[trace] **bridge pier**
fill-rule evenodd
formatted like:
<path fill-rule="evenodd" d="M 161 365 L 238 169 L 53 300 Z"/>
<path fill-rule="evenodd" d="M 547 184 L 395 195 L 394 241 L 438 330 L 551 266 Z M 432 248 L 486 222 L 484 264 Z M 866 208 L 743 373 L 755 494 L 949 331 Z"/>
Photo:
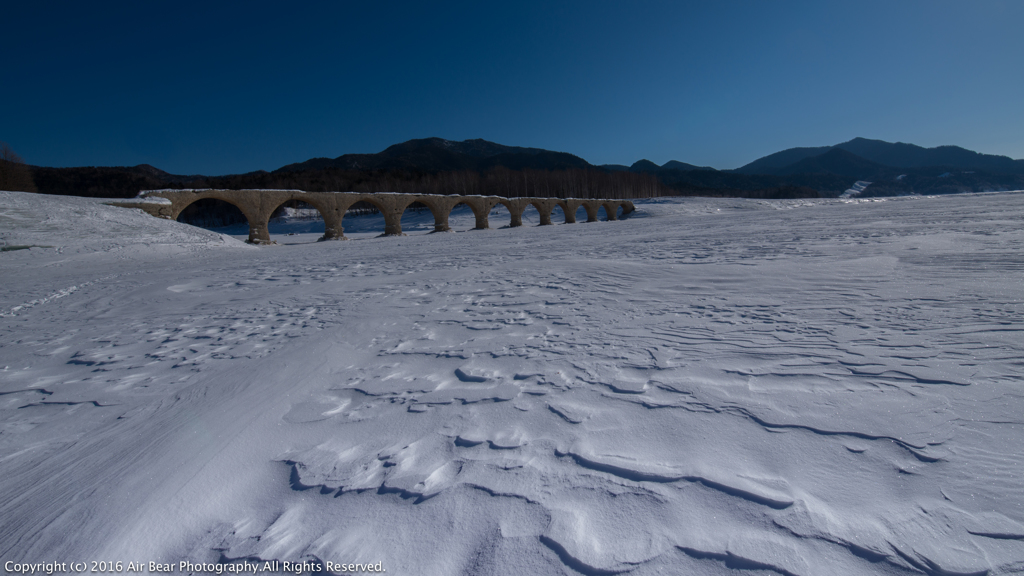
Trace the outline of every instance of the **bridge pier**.
<path fill-rule="evenodd" d="M 540 219 L 539 225 L 552 225 L 551 214 L 554 206 L 548 202 L 534 202 L 533 204 L 538 211 Z"/>
<path fill-rule="evenodd" d="M 326 210 L 320 210 L 325 222 L 325 230 L 324 235 L 317 241 L 344 240 L 348 239 L 344 236 L 343 219 L 344 212 L 349 207 L 346 206 L 339 212 L 336 206 Z"/>
<path fill-rule="evenodd" d="M 475 229 L 485 229 L 489 228 L 488 213 L 489 209 L 480 208 L 478 204 L 469 204 L 472 209 L 473 209 L 475 218 Z"/>
<path fill-rule="evenodd" d="M 435 197 L 419 196 L 416 201 L 426 206 L 430 209 L 434 219 L 434 228 L 433 232 L 446 232 L 451 231 L 448 220 L 452 209 L 461 201 L 459 197 Z"/>
<path fill-rule="evenodd" d="M 565 223 L 568 224 L 576 223 L 576 211 L 582 203 L 580 200 L 572 199 L 565 199 L 559 203 L 563 210 L 565 218 Z"/>
<path fill-rule="evenodd" d="M 249 233 L 246 242 L 250 244 L 272 244 L 273 242 L 270 238 L 266 223 L 265 225 L 254 224 L 250 219 L 249 226 Z"/>
<path fill-rule="evenodd" d="M 382 236 L 400 236 L 404 235 L 402 230 L 401 221 L 401 212 L 396 213 L 395 211 L 389 210 L 384 212 L 385 224 L 385 228 Z"/>
<path fill-rule="evenodd" d="M 253 214 L 251 210 L 242 208 L 243 213 L 246 217 L 249 224 L 249 237 L 247 242 L 251 244 L 273 244 L 269 234 L 269 221 L 273 213 L 274 208 L 269 209 L 261 205 Z"/>
<path fill-rule="evenodd" d="M 522 220 L 522 215 L 526 207 L 530 205 L 529 199 L 520 198 L 516 198 L 503 202 L 502 202 L 509 210 L 511 216 L 510 227 L 519 227 L 523 225 Z"/>
<path fill-rule="evenodd" d="M 434 215 L 435 220 L 433 233 L 444 232 L 450 232 L 451 230 L 448 221 L 448 213 L 435 212 Z"/>
<path fill-rule="evenodd" d="M 510 214 L 512 210 L 507 202 L 500 198 L 496 197 L 486 197 L 479 200 L 479 204 L 482 214 L 482 218 L 478 213 L 476 220 L 476 229 L 489 229 L 489 216 L 492 210 L 499 204 L 506 207 L 509 210 Z"/>

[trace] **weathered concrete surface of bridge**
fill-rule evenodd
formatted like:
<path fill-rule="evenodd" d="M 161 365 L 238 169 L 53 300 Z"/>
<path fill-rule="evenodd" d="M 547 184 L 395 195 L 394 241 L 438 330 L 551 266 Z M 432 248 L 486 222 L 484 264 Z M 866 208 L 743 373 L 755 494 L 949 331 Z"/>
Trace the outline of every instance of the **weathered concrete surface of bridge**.
<path fill-rule="evenodd" d="M 116 206 L 139 208 L 159 218 L 176 219 L 186 207 L 200 200 L 211 199 L 221 200 L 237 207 L 247 219 L 249 226 L 249 242 L 262 244 L 271 242 L 267 227 L 272 214 L 280 207 L 289 201 L 301 201 L 318 210 L 325 222 L 325 233 L 321 240 L 344 240 L 342 221 L 347 210 L 358 202 L 365 202 L 375 207 L 383 214 L 385 221 L 384 235 L 402 235 L 401 220 L 404 210 L 416 202 L 431 210 L 435 220 L 435 232 L 449 231 L 448 217 L 453 208 L 462 203 L 472 208 L 476 219 L 476 230 L 489 228 L 488 215 L 493 207 L 500 204 L 507 208 L 511 216 L 510 227 L 522 226 L 522 215 L 527 206 L 534 206 L 540 214 L 540 225 L 552 225 L 551 214 L 556 205 L 562 209 L 566 223 L 576 223 L 575 213 L 581 206 L 585 209 L 588 223 L 597 221 L 600 208 L 604 207 L 608 220 L 616 220 L 619 207 L 624 215 L 634 212 L 635 206 L 628 200 L 536 198 L 508 198 L 493 196 L 422 195 L 391 193 L 308 192 L 293 190 L 161 190 L 141 192 L 136 199 L 112 202 Z"/>

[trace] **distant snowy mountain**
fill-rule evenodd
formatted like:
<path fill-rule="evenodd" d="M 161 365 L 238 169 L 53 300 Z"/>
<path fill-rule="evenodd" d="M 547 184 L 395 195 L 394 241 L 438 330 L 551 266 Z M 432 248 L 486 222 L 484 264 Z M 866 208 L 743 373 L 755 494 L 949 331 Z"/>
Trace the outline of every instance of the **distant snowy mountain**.
<path fill-rule="evenodd" d="M 906 168 L 919 168 L 939 166 L 962 170 L 981 170 L 996 173 L 1024 174 L 1024 160 L 1014 160 L 1006 156 L 983 154 L 955 146 L 943 146 L 928 148 L 899 142 L 895 143 L 861 138 L 856 138 L 836 146 L 870 161 L 887 166 Z"/>
<path fill-rule="evenodd" d="M 926 148 L 911 144 L 887 142 L 862 138 L 857 138 L 834 146 L 788 149 L 763 157 L 734 171 L 745 174 L 772 174 L 777 175 L 798 173 L 802 169 L 797 165 L 804 160 L 819 157 L 837 149 L 842 150 L 881 166 L 895 168 L 912 168 L 943 167 L 955 170 L 978 170 L 1003 174 L 1024 174 L 1024 160 L 1014 160 L 1004 156 L 982 154 L 956 146 L 945 146 Z"/>

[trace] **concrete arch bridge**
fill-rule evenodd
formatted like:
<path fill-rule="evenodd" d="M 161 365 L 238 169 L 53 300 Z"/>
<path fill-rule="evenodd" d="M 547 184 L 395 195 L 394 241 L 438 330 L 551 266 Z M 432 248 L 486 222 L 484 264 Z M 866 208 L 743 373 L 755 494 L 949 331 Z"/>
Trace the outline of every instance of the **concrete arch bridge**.
<path fill-rule="evenodd" d="M 249 226 L 249 243 L 271 243 L 268 228 L 270 217 L 281 206 L 290 201 L 301 201 L 315 208 L 325 220 L 325 233 L 321 240 L 344 240 L 342 221 L 347 210 L 359 201 L 371 204 L 383 214 L 385 221 L 384 235 L 402 235 L 401 219 L 405 209 L 417 202 L 425 206 L 434 214 L 434 232 L 450 231 L 448 219 L 452 209 L 463 203 L 472 209 L 476 220 L 475 229 L 489 229 L 488 215 L 492 208 L 500 204 L 507 208 L 511 216 L 510 227 L 522 226 L 522 215 L 527 206 L 534 206 L 540 214 L 540 225 L 552 225 L 551 214 L 556 205 L 562 209 L 566 223 L 576 223 L 575 213 L 581 205 L 587 213 L 587 222 L 597 221 L 600 208 L 604 208 L 609 220 L 615 220 L 620 207 L 624 216 L 636 210 L 629 200 L 537 198 L 508 198 L 492 196 L 425 195 L 385 193 L 306 192 L 295 190 L 207 190 L 166 190 L 144 191 L 135 199 L 110 203 L 118 206 L 140 208 L 154 216 L 175 220 L 183 210 L 195 202 L 205 199 L 221 200 L 237 207 L 247 219 Z"/>

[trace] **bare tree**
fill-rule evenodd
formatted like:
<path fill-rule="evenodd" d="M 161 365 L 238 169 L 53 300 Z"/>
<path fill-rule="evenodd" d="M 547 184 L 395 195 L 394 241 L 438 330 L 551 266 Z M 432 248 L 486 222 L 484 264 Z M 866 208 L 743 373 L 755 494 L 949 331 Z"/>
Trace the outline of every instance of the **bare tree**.
<path fill-rule="evenodd" d="M 30 169 L 8 144 L 0 141 L 0 190 L 12 191 L 37 192 Z"/>

